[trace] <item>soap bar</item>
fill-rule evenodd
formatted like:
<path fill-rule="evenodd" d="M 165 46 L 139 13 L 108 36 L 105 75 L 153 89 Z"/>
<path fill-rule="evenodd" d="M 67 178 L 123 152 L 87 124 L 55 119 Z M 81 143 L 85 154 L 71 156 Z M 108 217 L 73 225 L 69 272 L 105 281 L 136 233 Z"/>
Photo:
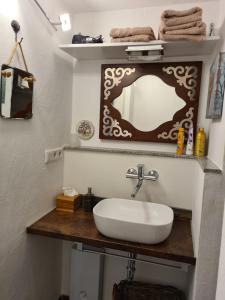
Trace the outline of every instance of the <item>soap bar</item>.
<path fill-rule="evenodd" d="M 60 211 L 70 212 L 74 212 L 75 210 L 79 208 L 80 204 L 80 195 L 70 196 L 65 196 L 62 194 L 61 194 L 56 197 L 56 209 Z"/>

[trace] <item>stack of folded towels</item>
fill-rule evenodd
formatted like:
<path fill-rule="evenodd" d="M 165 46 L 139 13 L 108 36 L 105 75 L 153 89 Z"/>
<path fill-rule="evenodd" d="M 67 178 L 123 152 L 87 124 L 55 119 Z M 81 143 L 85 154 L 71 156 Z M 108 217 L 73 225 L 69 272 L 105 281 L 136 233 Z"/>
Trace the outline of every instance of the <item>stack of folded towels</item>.
<path fill-rule="evenodd" d="M 187 10 L 180 11 L 172 10 L 168 10 L 164 11 L 161 17 L 161 24 L 160 28 L 159 37 L 162 40 L 186 40 L 199 41 L 203 39 L 206 34 L 206 25 L 202 21 L 202 9 L 198 7 L 194 7 Z"/>
<path fill-rule="evenodd" d="M 114 28 L 110 31 L 111 41 L 114 42 L 148 42 L 152 40 L 155 40 L 155 36 L 152 28 L 150 27 L 134 27 L 132 28 Z"/>

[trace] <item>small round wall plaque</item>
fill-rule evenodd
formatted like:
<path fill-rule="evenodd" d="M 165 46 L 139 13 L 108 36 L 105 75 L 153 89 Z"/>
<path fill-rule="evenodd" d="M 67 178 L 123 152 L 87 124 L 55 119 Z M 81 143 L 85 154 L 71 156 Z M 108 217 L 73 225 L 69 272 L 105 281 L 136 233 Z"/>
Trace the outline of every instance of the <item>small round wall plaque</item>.
<path fill-rule="evenodd" d="M 86 120 L 83 120 L 79 122 L 78 123 L 76 127 L 76 131 L 79 138 L 82 139 L 86 140 L 91 139 L 94 134 L 94 127 L 92 123 L 90 121 Z"/>

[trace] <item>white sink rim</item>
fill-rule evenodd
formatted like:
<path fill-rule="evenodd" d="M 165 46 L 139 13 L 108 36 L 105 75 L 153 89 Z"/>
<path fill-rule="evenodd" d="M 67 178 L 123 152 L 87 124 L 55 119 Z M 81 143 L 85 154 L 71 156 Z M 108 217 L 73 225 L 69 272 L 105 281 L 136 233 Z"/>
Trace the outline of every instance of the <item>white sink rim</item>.
<path fill-rule="evenodd" d="M 149 202 L 116 198 L 108 198 L 101 201 L 94 207 L 93 212 L 95 223 L 97 228 L 103 235 L 118 239 L 149 244 L 154 244 L 159 243 L 168 237 L 171 231 L 174 218 L 174 214 L 172 209 L 166 205 Z"/>
<path fill-rule="evenodd" d="M 102 200 L 94 207 L 93 212 L 94 214 L 104 218 L 106 218 L 110 220 L 117 220 L 121 222 L 131 222 L 135 224 L 140 224 L 154 226 L 164 226 L 171 223 L 172 222 L 174 218 L 174 214 L 172 209 L 170 207 L 163 204 L 160 204 L 151 202 L 147 202 L 135 200 L 126 199 L 118 198 L 107 198 Z M 117 200 L 122 201 L 131 201 L 128 203 L 132 205 L 132 206 L 136 204 L 141 205 L 152 206 L 153 209 L 155 207 L 167 210 L 170 214 L 168 221 L 161 224 L 155 224 L 151 223 L 147 224 L 146 223 L 142 221 L 142 222 L 135 220 L 125 220 L 118 217 L 118 215 L 114 217 L 112 217 L 101 214 L 101 212 L 99 212 L 99 208 L 107 203 L 113 201 L 115 205 L 117 201 Z"/>

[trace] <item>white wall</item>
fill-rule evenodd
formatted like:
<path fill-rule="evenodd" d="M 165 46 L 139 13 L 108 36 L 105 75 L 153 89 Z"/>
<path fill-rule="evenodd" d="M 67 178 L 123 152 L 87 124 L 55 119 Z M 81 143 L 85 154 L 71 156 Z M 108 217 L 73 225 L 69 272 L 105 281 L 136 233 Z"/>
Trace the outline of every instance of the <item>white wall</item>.
<path fill-rule="evenodd" d="M 44 149 L 59 146 L 66 142 L 70 124 L 72 73 L 71 60 L 65 57 L 57 48 L 58 43 L 55 32 L 51 29 L 33 2 L 28 0 L 0 0 L 0 64 L 5 63 L 9 55 L 14 42 L 14 37 L 10 25 L 11 19 L 16 19 L 20 22 L 22 31 L 20 37 L 24 36 L 23 47 L 29 69 L 38 79 L 34 86 L 33 112 L 34 116 L 30 121 L 8 120 L 0 119 L 0 160 L 1 164 L 0 175 L 0 300 L 56 300 L 60 294 L 62 242 L 42 237 L 32 236 L 25 233 L 26 227 L 54 207 L 54 196 L 60 191 L 63 180 L 63 161 L 58 162 L 47 165 L 44 164 Z M 55 1 L 48 1 L 48 5 L 44 6 L 50 11 L 59 11 L 52 17 L 57 17 L 61 9 Z M 17 59 L 13 62 L 18 65 Z"/>
<path fill-rule="evenodd" d="M 195 166 L 196 162 L 192 160 L 178 160 L 171 158 L 166 158 L 121 154 L 97 153 L 77 151 L 76 152 L 66 151 L 65 156 L 64 183 L 67 186 L 75 186 L 79 193 L 87 193 L 87 186 L 93 186 L 93 191 L 96 195 L 105 197 L 130 198 L 136 183 L 135 180 L 125 178 L 126 171 L 130 168 L 135 167 L 139 163 L 144 163 L 146 172 L 153 169 L 157 170 L 159 174 L 159 180 L 155 182 L 149 181 L 145 181 L 142 186 L 136 197 L 138 200 L 149 201 L 166 204 L 170 206 L 188 209 L 192 209 L 192 202 L 195 197 L 196 192 L 195 187 L 196 178 L 198 175 Z"/>
<path fill-rule="evenodd" d="M 100 96 L 101 74 L 101 64 L 106 63 L 118 63 L 118 60 L 98 60 L 96 61 L 78 61 L 75 63 L 73 84 L 72 119 L 72 132 L 75 132 L 77 123 L 81 120 L 90 120 L 93 124 L 95 128 L 95 132 L 93 138 L 89 140 L 77 140 L 77 145 L 85 146 L 119 148 L 160 151 L 176 152 L 176 144 L 151 143 L 147 142 L 135 142 L 123 141 L 101 140 L 99 138 L 99 128 L 100 106 Z M 199 108 L 198 126 L 205 127 L 207 133 L 208 132 L 209 120 L 205 120 L 206 103 L 208 88 L 209 71 L 210 65 L 207 58 L 204 58 L 204 62 L 202 74 L 202 81 L 201 94 Z M 190 58 L 179 58 L 179 60 L 188 59 L 194 59 L 189 57 Z M 198 57 L 197 60 L 202 60 L 202 57 Z M 173 61 L 179 61 L 175 57 Z M 128 62 L 126 61 L 121 61 L 122 62 Z"/>
<path fill-rule="evenodd" d="M 95 133 L 93 138 L 88 141 L 76 141 L 82 146 L 86 146 L 136 149 L 166 151 L 170 151 L 175 152 L 176 146 L 169 144 L 131 142 L 118 142 L 107 140 L 102 140 L 98 139 L 99 123 L 100 89 L 101 78 L 100 77 L 101 64 L 107 61 L 80 61 L 75 63 L 74 70 L 72 124 L 72 132 L 75 132 L 77 122 L 83 119 L 91 120 L 95 127 Z M 163 201 L 170 205 L 189 209 L 193 209 L 193 232 L 196 254 L 198 247 L 198 240 L 200 227 L 201 211 L 203 189 L 204 175 L 197 164 L 190 161 L 165 159 L 161 158 L 152 158 L 146 161 L 147 166 L 155 165 L 156 169 L 160 168 L 160 184 L 157 184 L 154 189 L 157 201 Z M 74 31 L 80 31 L 85 34 L 96 35 L 102 32 L 105 37 L 109 37 L 109 32 L 112 27 L 121 26 L 138 26 L 151 25 L 157 32 L 162 7 L 158 6 L 144 9 L 126 10 L 79 14 L 74 14 Z M 207 100 L 209 72 L 211 59 L 204 57 L 196 57 L 195 59 L 204 61 L 199 109 L 198 126 L 203 126 L 208 133 L 211 121 L 205 119 Z M 184 9 L 196 5 L 200 5 L 203 9 L 203 19 L 209 25 L 210 22 L 217 22 L 215 2 L 196 3 L 177 5 L 173 5 L 166 7 L 173 9 Z M 110 155 L 101 155 L 101 161 L 104 162 L 104 169 L 113 170 L 114 178 L 122 178 L 125 171 L 121 167 L 125 159 L 120 155 L 117 156 L 117 161 L 116 168 L 109 164 L 111 157 Z M 70 175 L 69 167 L 65 169 L 65 178 L 66 184 L 76 184 L 78 188 L 85 192 L 86 190 L 84 186 L 86 182 L 81 184 L 79 180 L 74 180 L 75 177 Z M 118 196 L 121 195 L 129 197 L 128 184 L 118 179 L 116 191 Z M 114 194 L 115 189 L 102 178 L 101 179 L 104 183 L 104 187 L 99 187 L 95 180 L 95 184 L 97 191 L 102 193 L 104 188 L 106 195 Z M 130 168 L 135 163 L 140 161 L 141 157 L 130 156 L 126 156 L 126 163 Z M 76 152 L 69 153 L 69 161 L 73 162 L 77 161 L 81 154 Z M 81 165 L 77 162 L 76 170 L 79 172 L 85 172 L 89 165 L 84 163 L 80 171 Z M 98 154 L 88 154 L 88 157 L 92 157 L 93 161 L 99 160 Z M 148 196 L 141 191 L 139 197 L 143 200 L 147 200 Z M 194 58 L 187 57 L 178 60 L 191 60 Z M 173 173 L 173 176 L 169 176 L 168 173 Z M 171 186 L 177 187 L 171 190 Z M 171 165 L 173 165 L 173 169 L 171 171 Z M 165 193 L 162 192 L 162 186 Z M 173 60 L 178 61 L 175 57 Z"/>
<path fill-rule="evenodd" d="M 219 265 L 218 278 L 217 285 L 216 300 L 222 300 L 224 299 L 225 289 L 224 283 L 225 279 L 225 210 L 224 212 L 223 225 L 222 234 Z M 221 152 L 221 156 L 225 153 L 224 151 L 225 147 L 224 146 L 225 142 L 224 138 L 225 126 L 225 118 L 224 114 L 225 108 L 225 104 L 224 106 L 223 113 L 223 117 L 221 122 L 214 122 L 213 127 L 213 129 L 215 133 L 216 138 L 214 143 L 216 146 L 216 148 L 214 152 L 212 150 L 212 156 L 216 157 L 216 151 L 220 151 Z M 221 10 L 220 18 L 221 30 L 221 34 L 223 38 L 222 51 L 225 51 L 225 41 L 224 43 L 225 35 L 225 2 L 224 0 L 220 0 L 220 12 Z M 225 162 L 224 156 L 220 159 L 222 164 L 222 159 L 223 157 L 223 162 Z"/>
<path fill-rule="evenodd" d="M 224 172 L 221 176 L 210 174 L 206 175 L 202 208 L 202 212 L 200 230 L 199 250 L 193 291 L 193 297 L 196 299 L 223 300 L 225 291 L 224 289 L 225 269 L 225 254 L 224 247 L 225 243 L 224 234 L 224 225 L 222 230 L 222 218 L 225 224 L 224 213 Z M 223 115 L 221 119 L 216 121 L 211 120 L 209 136 L 209 150 L 208 157 L 216 163 L 223 171 L 225 166 L 224 164 L 225 134 L 225 105 L 223 111 Z M 218 7 L 218 11 L 220 11 L 217 24 L 220 28 L 220 32 L 222 39 L 221 48 L 216 51 L 224 51 L 225 25 L 225 4 L 224 0 L 221 0 Z"/>
<path fill-rule="evenodd" d="M 219 263 L 219 258 L 221 241 L 223 217 L 224 205 L 225 183 L 225 178 L 224 174 L 211 174 L 209 173 L 205 175 L 204 188 L 204 192 L 202 204 L 202 209 L 200 229 L 200 234 L 197 260 L 196 264 L 194 285 L 193 294 L 193 299 L 197 300 L 199 299 L 210 300 L 214 300 L 216 295 L 217 276 Z"/>
<path fill-rule="evenodd" d="M 138 163 L 145 163 L 146 170 L 155 169 L 159 172 L 159 180 L 156 182 L 145 182 L 137 195 L 136 199 L 146 201 L 151 201 L 166 204 L 170 206 L 188 209 L 192 209 L 193 213 L 192 224 L 192 230 L 195 256 L 198 256 L 198 250 L 200 231 L 204 178 L 204 174 L 195 161 L 189 160 L 180 160 L 169 158 L 163 158 L 134 155 L 84 152 L 76 151 L 77 152 L 67 151 L 65 152 L 64 185 L 73 186 L 81 193 L 87 193 L 87 186 L 92 186 L 95 194 L 99 196 L 108 197 L 114 197 L 131 198 L 130 195 L 134 188 L 135 183 L 133 180 L 125 178 L 126 170 L 131 167 L 135 167 Z M 145 266 L 141 265 L 138 270 L 136 279 L 164 284 L 171 284 L 187 292 L 188 286 L 188 274 L 181 272 L 166 271 L 159 267 Z M 105 263 L 104 284 L 104 300 L 109 299 L 110 290 L 114 283 L 125 278 L 125 265 L 122 261 L 115 259 L 107 258 Z M 71 244 L 66 242 L 63 249 L 64 255 L 62 293 L 68 294 L 69 277 L 69 259 L 71 248 Z"/>
<path fill-rule="evenodd" d="M 0 61 L 5 62 L 13 42 L 13 36 L 9 23 L 14 17 L 20 21 L 24 38 L 24 49 L 30 69 L 38 79 L 35 85 L 34 106 L 34 118 L 29 121 L 12 121 L 0 120 L 1 137 L 0 142 L 1 171 L 0 176 L 0 237 L 1 241 L 0 248 L 0 298 L 4 300 L 56 299 L 59 295 L 61 259 L 61 243 L 47 238 L 26 235 L 24 228 L 53 207 L 55 194 L 61 190 L 63 161 L 46 166 L 43 162 L 44 149 L 61 145 L 65 142 L 69 131 L 72 63 L 70 59 L 57 50 L 56 34 L 50 27 L 32 2 L 27 0 L 0 0 L 0 36 L 1 40 Z M 138 197 L 144 201 L 150 197 L 153 201 L 166 203 L 172 206 L 196 209 L 196 215 L 200 216 L 201 204 L 202 182 L 201 174 L 197 171 L 195 162 L 191 161 L 131 156 L 100 154 L 90 154 L 74 152 L 67 152 L 65 163 L 65 184 L 75 185 L 80 192 L 85 192 L 88 185 L 93 185 L 97 195 L 129 197 L 132 184 L 124 179 L 126 169 L 143 160 L 147 168 L 157 168 L 160 172 L 160 181 L 154 186 L 145 184 Z M 160 150 L 175 150 L 174 146 L 160 146 L 146 143 L 100 142 L 97 136 L 99 116 L 100 62 L 83 62 L 75 65 L 72 130 L 80 119 L 90 119 L 96 127 L 95 138 L 81 145 L 88 145 Z M 88 14 L 75 14 L 74 19 L 74 31 L 92 35 L 103 33 L 106 37 L 112 26 L 139 26 L 151 24 L 157 33 L 159 17 L 162 7 L 151 8 Z M 206 102 L 208 73 L 209 64 L 206 64 L 203 80 L 199 123 L 208 129 L 209 122 L 204 120 Z M 200 3 L 205 12 L 204 16 L 205 22 L 217 21 L 218 7 L 214 2 Z M 218 147 L 214 149 L 220 149 L 223 127 L 223 121 L 218 123 L 213 122 L 210 133 L 210 140 L 215 142 Z M 53 0 L 40 2 L 49 12 L 52 19 L 56 18 L 63 8 Z M 221 166 L 223 149 L 218 156 L 210 144 L 210 157 Z M 183 5 L 174 5 L 169 8 L 183 9 L 195 5 L 195 3 Z M 70 35 L 57 34 L 61 41 L 67 43 L 70 39 Z M 187 279 L 183 277 L 178 286 L 185 288 Z M 194 232 L 194 240 L 198 243 L 199 229 Z M 91 164 L 93 167 L 89 177 L 85 175 L 90 169 Z M 108 260 L 109 271 L 114 263 Z M 198 229 L 199 217 L 194 217 Z M 176 276 L 171 275 L 171 285 L 176 278 Z M 112 183 L 107 179 L 116 178 Z M 100 164 L 101 172 L 97 173 Z M 64 284 L 67 280 L 63 276 Z M 65 276 L 69 274 L 64 270 Z"/>
<path fill-rule="evenodd" d="M 101 76 L 100 72 L 101 64 L 106 63 L 118 63 L 119 60 L 109 61 L 82 61 L 76 62 L 74 69 L 74 81 L 73 85 L 74 91 L 73 95 L 72 122 L 72 132 L 75 132 L 77 122 L 83 119 L 89 119 L 95 125 L 95 135 L 90 141 L 79 141 L 81 146 L 88 146 L 124 148 L 140 149 L 164 151 L 175 151 L 175 145 L 167 144 L 146 143 L 136 142 L 118 142 L 107 140 L 99 140 L 98 135 L 99 128 L 100 86 Z M 151 25 L 157 33 L 160 21 L 160 16 L 164 7 L 156 7 L 104 12 L 88 13 L 75 14 L 73 20 L 73 28 L 74 32 L 81 32 L 84 34 L 96 35 L 101 33 L 105 37 L 105 41 L 109 39 L 109 32 L 112 27 L 139 26 L 146 26 Z M 199 107 L 199 111 L 198 126 L 204 127 L 208 133 L 210 121 L 205 119 L 206 105 L 208 89 L 209 71 L 211 61 L 206 58 L 200 57 L 195 57 L 194 60 L 204 60 L 202 76 L 201 97 Z M 215 2 L 208 2 L 201 3 L 195 2 L 190 4 L 172 5 L 165 8 L 178 9 L 185 9 L 195 5 L 200 5 L 203 9 L 203 18 L 207 25 L 211 22 L 217 23 L 217 11 Z M 176 61 L 189 60 L 194 59 L 183 57 L 171 59 Z M 120 60 L 119 62 L 128 62 Z"/>
<path fill-rule="evenodd" d="M 201 3 L 193 1 L 189 3 L 169 5 L 166 7 L 159 6 L 144 8 L 115 11 L 88 13 L 84 13 L 74 14 L 73 23 L 74 32 L 80 32 L 94 36 L 102 33 L 106 41 L 110 41 L 109 33 L 111 28 L 115 27 L 138 26 L 152 26 L 155 32 L 156 36 L 158 31 L 160 16 L 163 9 L 185 9 L 197 5 L 203 8 L 203 19 L 208 26 L 213 21 L 219 28 L 224 22 L 224 0 L 219 2 L 211 1 Z M 107 141 L 100 141 L 98 138 L 100 86 L 100 65 L 107 61 L 100 61 L 98 62 L 78 62 L 75 67 L 74 74 L 74 87 L 72 119 L 72 132 L 74 132 L 77 122 L 83 118 L 88 118 L 94 123 L 96 130 L 94 138 L 90 141 L 80 142 L 81 145 L 90 146 L 103 146 L 129 148 L 131 143 L 123 142 L 118 143 Z M 204 59 L 204 63 L 199 111 L 198 126 L 205 127 L 209 140 L 209 158 L 213 160 L 221 169 L 223 166 L 223 144 L 225 139 L 223 133 L 225 128 L 224 113 L 221 120 L 213 121 L 205 119 L 208 90 L 209 69 L 213 60 L 212 59 Z M 132 148 L 141 149 L 148 149 L 164 151 L 175 151 L 174 145 L 162 145 L 151 143 L 137 143 L 132 143 Z M 88 89 L 83 89 L 77 88 L 83 86 L 88 84 Z M 225 24 L 222 31 L 222 35 L 224 35 Z M 218 8 L 219 4 L 221 8 L 218 14 Z"/>
<path fill-rule="evenodd" d="M 225 277 L 225 222 L 223 222 L 222 238 L 221 243 L 220 256 L 219 267 L 218 278 L 217 287 L 216 300 L 222 300 L 224 299 L 225 289 L 224 283 Z M 224 210 L 224 214 L 225 216 L 225 212 Z"/>
<path fill-rule="evenodd" d="M 195 257 L 198 257 L 199 244 L 200 232 L 201 225 L 202 211 L 203 195 L 204 187 L 205 173 L 202 171 L 196 163 L 195 168 L 195 174 L 193 180 L 194 180 L 194 184 L 192 185 L 191 190 L 194 195 L 192 203 L 192 235 L 193 245 Z"/>
<path fill-rule="evenodd" d="M 224 134 L 225 130 L 225 104 L 223 107 L 223 114 L 221 119 L 219 120 L 212 120 L 210 125 L 209 142 L 210 140 L 209 149 L 209 158 L 213 161 L 221 168 L 223 167 L 224 152 L 225 136 Z M 221 47 L 218 51 L 225 51 L 225 40 L 224 42 L 225 36 L 225 2 L 224 0 L 220 0 L 219 6 L 220 8 L 220 13 L 218 17 L 218 26 L 220 29 L 220 35 L 222 39 L 221 43 Z"/>
<path fill-rule="evenodd" d="M 225 219 L 224 217 L 223 221 L 222 235 L 221 244 L 220 254 L 219 265 L 218 275 L 217 286 L 216 296 L 216 300 L 222 300 L 224 299 L 225 289 L 224 283 L 225 279 Z M 224 215 L 225 217 L 225 208 L 224 210 Z"/>
<path fill-rule="evenodd" d="M 65 157 L 64 184 L 75 186 L 80 193 L 85 193 L 88 186 L 92 186 L 95 194 L 100 196 L 129 198 L 135 183 L 125 178 L 125 173 L 128 168 L 133 167 L 138 163 L 144 163 L 147 169 L 155 169 L 159 171 L 160 177 L 159 183 L 145 182 L 136 199 L 153 201 L 167 204 L 171 206 L 189 209 L 194 209 L 192 226 L 195 251 L 197 256 L 199 238 L 201 215 L 204 175 L 195 161 L 177 160 L 165 158 L 129 155 L 82 152 L 73 152 L 67 151 Z M 77 141 L 77 145 L 86 146 L 121 148 L 166 151 L 175 151 L 176 145 L 134 142 L 118 142 L 107 140 L 99 140 L 98 135 L 99 126 L 101 63 L 118 63 L 118 60 L 112 61 L 77 61 L 74 66 L 72 114 L 72 132 L 75 132 L 77 122 L 83 119 L 91 120 L 95 127 L 95 135 L 90 141 Z M 191 4 L 173 5 L 166 7 L 155 7 L 140 9 L 114 11 L 94 13 L 83 13 L 74 15 L 74 32 L 92 35 L 104 34 L 105 41 L 109 40 L 109 32 L 112 27 L 139 26 L 153 26 L 156 34 L 158 29 L 160 17 L 163 8 L 182 9 L 188 8 L 199 4 L 203 9 L 204 13 L 203 17 L 207 24 L 211 22 L 217 23 L 217 7 L 214 2 L 196 3 Z M 204 58 L 198 125 L 205 127 L 208 133 L 210 121 L 205 119 L 206 104 L 208 89 L 209 70 L 211 61 Z M 68 279 L 64 277 L 63 292 L 67 291 L 66 283 Z M 185 59 L 192 60 L 194 58 L 179 58 L 180 62 Z M 120 276 L 112 267 L 110 271 Z M 171 276 L 171 280 L 176 282 L 176 277 Z M 202 60 L 203 57 L 196 57 L 195 60 Z M 64 276 L 69 273 L 64 269 Z M 187 277 L 184 284 L 188 286 Z M 112 264 L 109 258 L 108 265 Z M 146 276 L 146 280 L 150 277 Z"/>
<path fill-rule="evenodd" d="M 159 26 L 161 13 L 166 9 L 179 9 L 177 10 L 187 9 L 194 6 L 199 6 L 203 8 L 203 18 L 206 23 L 214 22 L 218 21 L 216 17 L 218 13 L 217 6 L 217 2 L 213 1 L 203 2 L 193 1 L 189 3 L 147 7 L 144 8 L 128 9 L 109 11 L 91 13 L 78 13 L 74 15 L 74 32 L 81 32 L 88 35 L 97 35 L 102 34 L 105 41 L 110 41 L 109 33 L 111 28 L 116 27 L 124 27 L 147 26 L 152 26 L 157 39 L 158 34 L 158 30 Z"/>

